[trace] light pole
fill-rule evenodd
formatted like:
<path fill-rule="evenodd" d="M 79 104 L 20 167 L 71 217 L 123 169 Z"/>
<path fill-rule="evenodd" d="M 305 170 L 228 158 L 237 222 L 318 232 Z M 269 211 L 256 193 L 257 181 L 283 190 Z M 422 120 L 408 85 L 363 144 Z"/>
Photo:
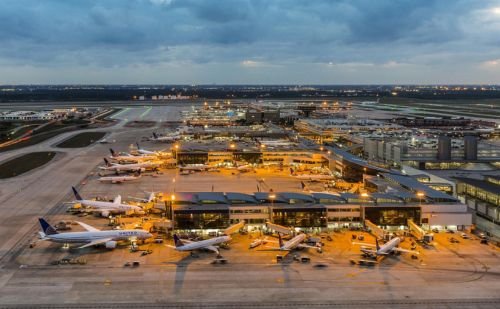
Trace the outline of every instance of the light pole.
<path fill-rule="evenodd" d="M 416 194 L 419 199 L 419 206 L 421 206 L 422 200 L 424 196 L 425 198 L 425 193 L 423 192 L 417 192 Z"/>
<path fill-rule="evenodd" d="M 174 232 L 174 221 L 175 223 L 174 216 L 174 203 L 176 199 L 176 198 L 175 194 L 172 194 L 171 197 L 171 220 L 172 232 Z"/>
<path fill-rule="evenodd" d="M 272 193 L 268 196 L 271 201 L 270 216 L 270 220 L 271 222 L 275 221 L 273 219 L 273 212 L 274 200 L 276 197 L 277 196 L 273 193 Z"/>

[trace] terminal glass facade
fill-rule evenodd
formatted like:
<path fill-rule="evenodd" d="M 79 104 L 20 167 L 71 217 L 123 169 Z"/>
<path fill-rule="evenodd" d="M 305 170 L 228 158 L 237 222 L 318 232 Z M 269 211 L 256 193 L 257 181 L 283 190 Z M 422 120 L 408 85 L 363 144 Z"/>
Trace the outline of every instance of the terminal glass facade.
<path fill-rule="evenodd" d="M 407 225 L 407 220 L 411 219 L 415 222 L 420 222 L 421 215 L 421 211 L 419 207 L 365 207 L 365 219 L 369 220 L 373 223 L 380 226 L 396 226 Z"/>
<path fill-rule="evenodd" d="M 175 229 L 184 229 L 188 230 L 193 229 L 223 229 L 229 226 L 229 210 L 204 210 L 175 210 L 174 216 L 175 218 Z"/>
<path fill-rule="evenodd" d="M 311 209 L 295 208 L 293 209 L 273 209 L 273 223 L 280 225 L 286 226 L 299 227 L 327 227 L 326 213 L 326 209 Z"/>

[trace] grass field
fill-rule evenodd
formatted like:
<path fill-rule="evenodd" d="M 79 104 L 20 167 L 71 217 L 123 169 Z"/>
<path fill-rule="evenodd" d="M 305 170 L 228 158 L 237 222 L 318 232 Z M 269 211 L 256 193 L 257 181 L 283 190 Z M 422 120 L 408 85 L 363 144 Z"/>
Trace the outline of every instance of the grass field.
<path fill-rule="evenodd" d="M 29 153 L 5 162 L 0 165 L 0 179 L 4 179 L 13 177 L 17 176 L 44 165 L 54 158 L 57 152 L 35 152 L 33 153 Z"/>
<path fill-rule="evenodd" d="M 64 141 L 58 144 L 57 147 L 64 148 L 79 148 L 88 146 L 99 140 L 104 137 L 106 133 L 104 132 L 83 132 L 85 133 L 80 133 L 75 135 Z"/>

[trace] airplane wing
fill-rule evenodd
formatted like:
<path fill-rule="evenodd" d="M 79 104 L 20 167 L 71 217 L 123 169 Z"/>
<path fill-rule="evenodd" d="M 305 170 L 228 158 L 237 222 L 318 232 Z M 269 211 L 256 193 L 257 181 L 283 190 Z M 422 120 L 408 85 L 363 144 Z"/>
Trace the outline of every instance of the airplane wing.
<path fill-rule="evenodd" d="M 352 242 L 352 244 L 364 246 L 369 247 L 377 247 L 375 246 L 377 245 L 368 243 L 356 242 Z"/>
<path fill-rule="evenodd" d="M 322 247 L 308 245 L 303 243 L 300 244 L 299 245 L 298 243 L 297 248 L 308 248 L 317 249 Z"/>
<path fill-rule="evenodd" d="M 82 222 L 76 221 L 79 225 L 86 229 L 87 231 L 92 232 L 100 231 L 100 230 L 96 228 Z"/>
<path fill-rule="evenodd" d="M 364 248 L 360 249 L 363 253 L 372 254 L 376 255 L 377 253 L 378 252 L 374 250 L 370 250 L 368 249 L 367 249 Z M 386 253 L 378 253 L 382 255 L 386 255 Z"/>
<path fill-rule="evenodd" d="M 208 246 L 203 249 L 206 249 L 212 251 L 216 253 L 219 253 L 219 251 L 217 247 L 213 246 Z"/>
<path fill-rule="evenodd" d="M 418 254 L 421 254 L 417 251 L 410 250 L 404 249 L 397 247 L 396 247 L 391 250 L 400 252 L 409 253 L 420 255 Z"/>
<path fill-rule="evenodd" d="M 88 243 L 82 246 L 78 247 L 80 249 L 88 247 L 105 243 L 114 239 L 112 238 L 104 238 L 102 239 L 98 239 Z"/>
<path fill-rule="evenodd" d="M 263 248 L 265 249 L 259 249 L 255 251 L 292 251 L 289 249 L 284 249 L 277 247 L 270 247 L 264 246 Z"/>

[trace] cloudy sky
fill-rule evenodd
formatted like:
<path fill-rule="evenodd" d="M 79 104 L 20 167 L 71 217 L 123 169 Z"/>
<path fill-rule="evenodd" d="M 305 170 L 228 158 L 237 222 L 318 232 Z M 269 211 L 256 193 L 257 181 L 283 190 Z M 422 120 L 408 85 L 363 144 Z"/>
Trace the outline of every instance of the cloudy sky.
<path fill-rule="evenodd" d="M 234 84 L 290 84 L 471 83 L 500 83 L 500 0 L 229 0 L 38 0 L 1 0 L 0 5 L 0 84 L 117 83 L 199 84 L 203 83 Z"/>

